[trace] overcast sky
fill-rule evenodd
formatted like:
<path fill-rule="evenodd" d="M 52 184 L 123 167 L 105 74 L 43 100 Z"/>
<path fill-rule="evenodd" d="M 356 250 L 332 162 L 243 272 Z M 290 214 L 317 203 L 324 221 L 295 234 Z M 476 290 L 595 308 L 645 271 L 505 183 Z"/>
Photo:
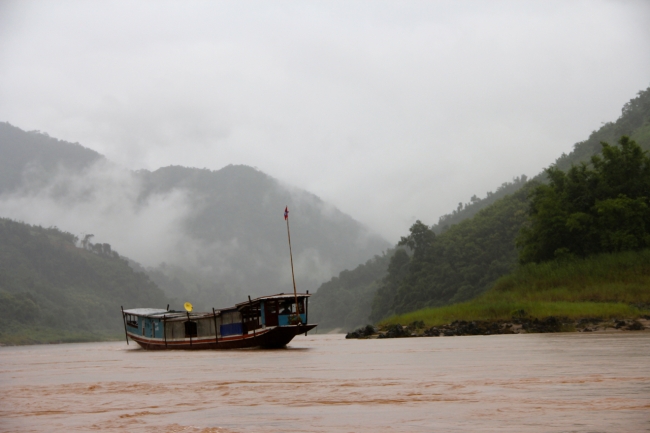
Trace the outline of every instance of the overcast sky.
<path fill-rule="evenodd" d="M 0 120 L 92 148 L 127 168 L 154 170 L 167 164 L 217 169 L 229 164 L 249 164 L 286 183 L 306 189 L 395 242 L 417 218 L 430 225 L 476 193 L 480 197 L 517 175 L 535 175 L 605 122 L 616 120 L 624 103 L 650 85 L 650 1 L 376 1 L 102 1 L 0 1 Z"/>

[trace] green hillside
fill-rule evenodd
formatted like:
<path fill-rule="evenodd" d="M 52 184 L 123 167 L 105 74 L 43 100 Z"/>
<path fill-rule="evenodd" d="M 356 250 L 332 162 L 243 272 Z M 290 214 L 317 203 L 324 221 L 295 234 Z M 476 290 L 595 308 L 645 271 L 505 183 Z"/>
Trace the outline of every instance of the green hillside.
<path fill-rule="evenodd" d="M 512 273 L 499 279 L 488 292 L 471 301 L 435 308 L 428 308 L 393 316 L 383 321 L 384 324 L 409 323 L 421 320 L 427 326 L 439 326 L 459 320 L 466 321 L 508 321 L 514 318 L 544 319 L 550 317 L 563 317 L 573 320 L 584 318 L 613 319 L 633 319 L 650 314 L 650 249 L 639 251 L 601 254 L 581 259 L 532 263 L 519 267 Z"/>
<path fill-rule="evenodd" d="M 474 198 L 468 203 L 459 205 L 458 209 L 442 217 L 437 225 L 429 226 L 418 221 L 411 229 L 411 233 L 402 239 L 402 247 L 392 257 L 387 270 L 377 273 L 378 283 L 375 292 L 369 321 L 376 322 L 395 314 L 400 314 L 423 308 L 444 306 L 469 300 L 482 294 L 492 286 L 497 279 L 516 269 L 519 255 L 516 240 L 522 227 L 527 223 L 531 192 L 548 181 L 546 170 L 527 182 L 524 176 L 503 184 L 497 193 L 488 195 L 485 199 Z M 625 105 L 618 120 L 603 125 L 586 140 L 574 145 L 573 151 L 558 158 L 553 167 L 562 172 L 568 172 L 572 165 L 578 165 L 582 162 L 589 164 L 592 156 L 602 153 L 601 141 L 606 141 L 613 145 L 626 133 L 644 150 L 650 150 L 650 87 Z M 368 300 L 361 297 L 369 283 L 365 282 L 358 286 L 345 289 L 350 293 L 358 293 L 359 302 L 367 306 Z M 355 304 L 347 306 L 347 311 L 357 308 Z M 616 213 L 616 206 L 610 207 L 611 215 Z M 418 246 L 417 237 L 425 239 Z M 329 291 L 331 296 L 335 296 L 335 291 Z M 346 315 L 341 310 L 338 315 Z"/>
<path fill-rule="evenodd" d="M 550 183 L 538 185 L 532 190 L 528 215 L 518 237 L 520 267 L 510 274 L 499 279 L 491 290 L 473 301 L 440 308 L 424 309 L 388 319 L 387 323 L 418 322 L 433 326 L 456 320 L 469 321 L 505 321 L 515 316 L 539 319 L 557 318 L 588 319 L 636 318 L 650 312 L 650 207 L 650 156 L 628 137 L 623 135 L 615 147 L 602 142 L 602 155 L 593 155 L 590 163 L 571 167 L 566 173 L 556 167 L 546 169 Z M 434 269 L 435 258 L 426 256 L 438 242 L 426 226 L 415 225 L 410 236 L 401 242 L 414 249 L 409 271 L 399 282 L 398 289 L 408 288 L 409 278 L 420 284 L 424 280 L 416 268 Z"/>
<path fill-rule="evenodd" d="M 2 218 L 0 222 L 0 344 L 19 344 L 87 341 L 120 338 L 123 332 L 123 326 L 120 308 L 153 307 L 165 308 L 168 301 L 164 294 L 145 274 L 136 272 L 107 244 L 86 244 L 85 248 L 76 247 L 76 236 L 56 229 L 29 225 Z"/>

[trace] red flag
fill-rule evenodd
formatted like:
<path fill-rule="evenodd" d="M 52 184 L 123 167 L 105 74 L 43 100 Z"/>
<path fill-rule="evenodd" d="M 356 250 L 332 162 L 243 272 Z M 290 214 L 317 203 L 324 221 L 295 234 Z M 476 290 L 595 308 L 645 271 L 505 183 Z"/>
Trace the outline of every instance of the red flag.
<path fill-rule="evenodd" d="M 288 218 L 289 213 L 288 208 L 289 207 L 285 207 L 284 215 L 284 219 L 287 220 Z"/>

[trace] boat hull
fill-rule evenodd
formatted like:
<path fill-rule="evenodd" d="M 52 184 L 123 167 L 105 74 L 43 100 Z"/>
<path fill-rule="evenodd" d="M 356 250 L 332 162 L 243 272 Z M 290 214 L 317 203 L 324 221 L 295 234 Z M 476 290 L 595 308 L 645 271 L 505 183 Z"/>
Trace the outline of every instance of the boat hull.
<path fill-rule="evenodd" d="M 305 325 L 297 325 L 281 326 L 263 329 L 259 329 L 254 333 L 250 333 L 243 335 L 218 338 L 203 338 L 168 341 L 161 339 L 148 338 L 128 332 L 128 337 L 147 350 L 212 350 L 235 349 L 261 347 L 262 348 L 280 348 L 286 346 L 295 336 L 309 331 L 318 325 L 312 324 L 307 324 Z"/>

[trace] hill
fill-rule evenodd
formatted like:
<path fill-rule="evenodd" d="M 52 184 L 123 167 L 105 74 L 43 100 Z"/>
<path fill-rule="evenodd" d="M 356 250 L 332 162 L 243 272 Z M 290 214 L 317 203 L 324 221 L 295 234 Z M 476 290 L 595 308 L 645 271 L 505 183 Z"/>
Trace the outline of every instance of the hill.
<path fill-rule="evenodd" d="M 92 234 L 97 242 L 109 242 L 125 255 L 143 264 L 144 270 L 167 294 L 179 302 L 190 301 L 200 309 L 229 305 L 251 296 L 288 291 L 292 289 L 286 230 L 282 215 L 285 205 L 289 206 L 297 289 L 314 291 L 320 283 L 344 269 L 353 267 L 388 248 L 390 244 L 347 215 L 306 191 L 284 185 L 272 177 L 253 168 L 241 165 L 229 165 L 219 170 L 213 170 L 171 166 L 152 171 L 145 170 L 131 171 L 118 167 L 99 154 L 77 144 L 57 140 L 38 132 L 26 132 L 6 123 L 0 123 L 0 215 L 36 224 L 57 226 L 81 236 Z"/>
<path fill-rule="evenodd" d="M 540 179 L 546 182 L 548 173 L 572 173 L 566 164 L 576 161 L 584 163 L 585 158 L 601 154 L 603 145 L 593 146 L 594 140 L 622 132 L 644 139 L 648 138 L 646 131 L 650 130 L 650 87 L 625 105 L 617 122 L 605 124 L 586 141 L 576 145 L 571 155 L 560 157 L 554 165 L 515 193 L 499 200 L 479 212 L 472 218 L 463 221 L 437 236 L 431 234 L 431 239 L 421 259 L 415 254 L 404 266 L 408 268 L 397 283 L 392 283 L 389 275 L 375 297 L 371 319 L 376 321 L 395 313 L 399 314 L 427 307 L 440 306 L 468 300 L 483 293 L 500 277 L 515 269 L 519 256 L 515 242 L 520 231 L 529 220 L 530 194 L 539 189 Z M 650 141 L 641 142 L 641 147 L 650 148 Z M 403 239 L 403 243 L 408 243 L 414 233 Z M 471 275 L 480 276 L 472 280 Z M 612 145 L 619 141 L 617 136 Z M 585 171 L 589 165 L 583 164 Z M 611 210 L 612 218 L 616 212 Z"/>
<path fill-rule="evenodd" d="M 459 205 L 458 209 L 440 218 L 438 225 L 430 226 L 419 222 L 411 228 L 411 234 L 403 238 L 402 247 L 392 257 L 387 268 L 377 272 L 369 321 L 377 322 L 394 314 L 400 314 L 422 308 L 441 306 L 466 301 L 483 293 L 491 287 L 498 278 L 514 270 L 518 262 L 518 251 L 514 241 L 526 220 L 530 204 L 529 195 L 539 184 L 547 182 L 546 171 L 529 180 L 522 176 L 504 184 L 497 192 L 481 200 L 474 196 L 469 203 Z M 586 140 L 574 145 L 573 151 L 558 158 L 553 166 L 562 171 L 568 171 L 571 165 L 589 161 L 592 156 L 601 153 L 601 141 L 617 142 L 621 134 L 628 134 L 645 150 L 650 149 L 650 87 L 625 105 L 618 120 L 603 125 Z M 432 239 L 431 246 L 417 258 L 407 243 L 414 244 L 414 229 L 420 235 Z M 367 293 L 368 282 L 345 289 L 351 294 Z M 358 305 L 369 305 L 368 300 L 359 295 Z M 347 312 L 357 308 L 357 304 L 347 304 Z M 336 297 L 336 291 L 330 289 L 326 292 Z M 323 303 L 334 304 L 332 300 L 322 299 Z M 345 316 L 344 310 L 336 313 Z M 348 277 L 354 281 L 354 274 Z"/>
<path fill-rule="evenodd" d="M 120 307 L 164 307 L 169 302 L 164 294 L 145 274 L 136 272 L 107 244 L 85 244 L 85 248 L 76 246 L 78 239 L 73 235 L 54 228 L 42 228 L 2 218 L 0 222 L 0 344 L 15 344 L 88 341 L 122 337 L 123 329 Z"/>

